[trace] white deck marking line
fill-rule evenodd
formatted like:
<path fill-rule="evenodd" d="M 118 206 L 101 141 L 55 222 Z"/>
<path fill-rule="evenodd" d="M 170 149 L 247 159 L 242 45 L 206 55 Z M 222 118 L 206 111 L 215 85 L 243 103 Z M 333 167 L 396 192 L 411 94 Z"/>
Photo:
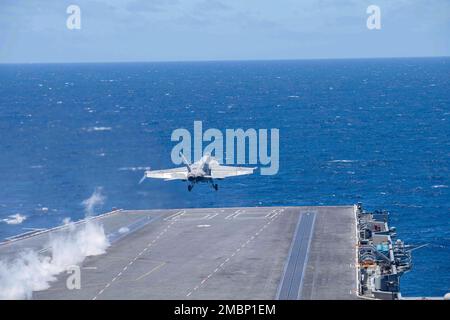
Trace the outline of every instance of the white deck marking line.
<path fill-rule="evenodd" d="M 175 223 L 178 219 L 171 219 L 171 221 L 167 227 L 161 232 L 158 235 L 155 239 L 151 242 L 135 257 L 126 266 L 116 275 L 116 279 L 122 276 L 123 272 L 127 270 L 128 266 L 132 265 L 134 261 L 136 261 L 138 256 L 140 256 L 152 246 L 156 241 L 156 239 L 158 239 L 167 231 L 169 227 Z M 111 285 L 111 282 L 110 282 L 106 284 L 104 288 L 97 293 L 98 294 L 91 299 L 93 300 L 97 300 L 97 299 L 105 290 L 107 288 Z M 187 212 L 184 210 L 182 210 L 174 214 L 180 216 Z M 165 221 L 167 221 L 166 218 Z"/>
<path fill-rule="evenodd" d="M 246 210 L 241 209 L 237 211 L 240 211 L 236 213 L 232 218 L 234 219 L 238 218 L 238 216 L 242 215 L 240 214 L 245 214 L 246 212 Z"/>
<path fill-rule="evenodd" d="M 273 211 L 270 216 L 267 217 L 271 219 L 273 218 L 280 214 L 280 213 L 284 212 L 284 209 L 277 209 L 273 210 Z"/>
<path fill-rule="evenodd" d="M 213 213 L 210 215 L 208 214 L 206 218 L 207 220 L 211 220 L 212 219 L 218 215 L 218 213 Z"/>
<path fill-rule="evenodd" d="M 239 213 L 240 210 L 239 209 L 234 212 L 225 217 L 226 221 L 227 220 L 231 219 L 234 215 Z"/>
<path fill-rule="evenodd" d="M 207 280 L 224 267 L 224 265 L 230 261 L 230 258 L 234 257 L 241 249 L 243 247 L 250 242 L 256 238 L 269 224 L 267 221 L 266 224 L 261 229 L 252 236 L 243 244 L 234 251 L 231 255 L 231 256 L 226 258 L 224 262 L 223 262 L 211 273 L 205 278 L 202 280 L 200 284 L 196 286 L 193 290 L 188 292 L 186 296 L 187 297 L 191 296 L 193 292 L 197 291 Z M 278 212 L 270 218 L 269 222 L 272 221 L 278 217 L 280 213 L 281 213 L 285 210 L 283 209 L 278 209 L 277 208 Z"/>
<path fill-rule="evenodd" d="M 277 212 L 277 209 L 275 209 L 271 211 L 265 216 L 265 218 L 269 218 L 270 219 L 274 217 L 272 216 L 275 216 Z"/>
<path fill-rule="evenodd" d="M 164 218 L 165 221 L 172 220 L 170 221 L 174 220 L 180 215 L 184 214 L 187 211 L 183 210 L 181 210 L 173 214 L 168 217 Z"/>
<path fill-rule="evenodd" d="M 165 262 L 163 262 L 153 268 L 151 270 L 137 278 L 135 281 L 138 281 L 146 277 L 163 266 L 167 263 Z"/>

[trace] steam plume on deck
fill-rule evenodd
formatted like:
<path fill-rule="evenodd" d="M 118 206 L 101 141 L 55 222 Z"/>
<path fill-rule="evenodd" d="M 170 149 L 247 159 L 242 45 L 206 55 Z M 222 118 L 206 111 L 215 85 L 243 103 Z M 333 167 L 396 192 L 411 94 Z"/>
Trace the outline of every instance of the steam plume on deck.
<path fill-rule="evenodd" d="M 67 229 L 50 235 L 50 238 L 45 246 L 47 254 L 38 252 L 31 250 L 26 250 L 19 253 L 17 257 L 8 261 L 0 261 L 0 299 L 28 299 L 32 298 L 32 292 L 48 289 L 51 282 L 56 280 L 56 276 L 67 269 L 70 266 L 80 264 L 86 257 L 103 254 L 109 245 L 109 242 L 101 224 L 94 220 L 88 220 L 78 226 L 71 222 L 67 222 Z M 95 207 L 102 204 L 106 198 L 102 195 L 102 188 L 97 188 L 91 197 L 83 202 L 87 216 L 91 216 Z"/>

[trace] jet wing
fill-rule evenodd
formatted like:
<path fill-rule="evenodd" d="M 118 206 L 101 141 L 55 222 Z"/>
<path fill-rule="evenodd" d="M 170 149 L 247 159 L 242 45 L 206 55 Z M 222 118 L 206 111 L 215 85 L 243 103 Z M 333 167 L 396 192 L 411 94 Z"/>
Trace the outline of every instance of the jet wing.
<path fill-rule="evenodd" d="M 257 168 L 244 167 L 230 166 L 226 166 L 218 165 L 211 168 L 211 177 L 215 179 L 223 179 L 229 177 L 236 176 L 253 174 L 253 171 Z"/>
<path fill-rule="evenodd" d="M 147 178 L 151 178 L 169 180 L 185 180 L 187 179 L 188 171 L 186 167 L 182 167 L 178 168 L 162 170 L 156 170 L 146 171 L 145 173 L 145 177 Z"/>

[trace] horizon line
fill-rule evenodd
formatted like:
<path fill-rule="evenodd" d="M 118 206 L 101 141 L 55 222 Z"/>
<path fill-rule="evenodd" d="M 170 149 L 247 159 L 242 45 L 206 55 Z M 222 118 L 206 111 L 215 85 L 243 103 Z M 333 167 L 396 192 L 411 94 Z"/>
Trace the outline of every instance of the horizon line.
<path fill-rule="evenodd" d="M 449 56 L 442 55 L 444 56 L 391 56 L 369 57 L 342 57 L 332 58 L 328 57 L 310 58 L 286 58 L 272 59 L 268 58 L 244 59 L 208 59 L 164 60 L 134 60 L 114 61 L 116 60 L 108 61 L 83 61 L 53 62 L 0 62 L 0 65 L 20 65 L 43 64 L 121 64 L 158 63 L 197 63 L 220 62 L 277 62 L 300 61 L 312 61 L 335 60 L 367 60 L 402 59 L 425 59 L 446 58 L 450 58 L 450 54 Z"/>

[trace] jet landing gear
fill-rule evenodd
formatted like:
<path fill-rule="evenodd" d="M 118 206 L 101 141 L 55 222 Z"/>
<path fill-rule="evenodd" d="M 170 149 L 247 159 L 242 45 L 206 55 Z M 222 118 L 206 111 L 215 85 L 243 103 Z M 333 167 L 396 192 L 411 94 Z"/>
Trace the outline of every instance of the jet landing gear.
<path fill-rule="evenodd" d="M 218 191 L 219 186 L 218 185 L 218 184 L 212 182 L 211 184 L 212 188 L 216 191 Z M 188 191 L 191 192 L 194 187 L 194 184 L 189 184 L 188 187 Z"/>

